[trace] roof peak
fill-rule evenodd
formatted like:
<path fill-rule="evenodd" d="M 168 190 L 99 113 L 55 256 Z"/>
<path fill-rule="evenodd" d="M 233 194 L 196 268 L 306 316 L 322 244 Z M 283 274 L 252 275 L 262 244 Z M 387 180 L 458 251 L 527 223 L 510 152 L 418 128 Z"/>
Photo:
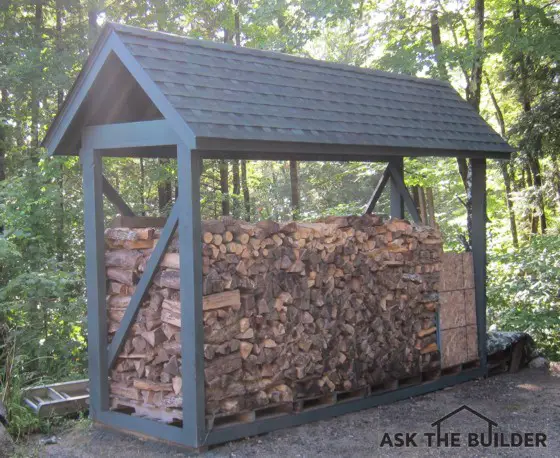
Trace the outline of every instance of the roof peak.
<path fill-rule="evenodd" d="M 358 66 L 322 60 L 309 57 L 300 56 L 274 51 L 232 45 L 208 40 L 193 38 L 183 35 L 159 31 L 155 31 L 140 27 L 121 24 L 113 22 L 106 22 L 105 27 L 115 31 L 115 32 L 160 39 L 174 43 L 180 43 L 191 46 L 198 46 L 202 48 L 208 48 L 249 55 L 260 56 L 297 63 L 304 65 L 320 66 L 333 69 L 383 77 L 404 80 L 424 84 L 443 87 L 451 87 L 448 82 L 431 78 L 421 77 Z"/>

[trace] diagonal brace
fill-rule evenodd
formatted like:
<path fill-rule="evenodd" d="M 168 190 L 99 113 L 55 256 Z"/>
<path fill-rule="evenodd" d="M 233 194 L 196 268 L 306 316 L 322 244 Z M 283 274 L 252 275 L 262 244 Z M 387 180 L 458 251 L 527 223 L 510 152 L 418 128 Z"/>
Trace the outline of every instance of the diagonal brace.
<path fill-rule="evenodd" d="M 116 208 L 120 212 L 122 216 L 135 216 L 133 211 L 124 200 L 120 195 L 116 189 L 112 186 L 104 175 L 102 178 L 102 185 L 103 193 Z"/>
<path fill-rule="evenodd" d="M 165 254 L 178 225 L 179 207 L 180 200 L 177 199 L 162 231 L 160 238 L 148 260 L 145 270 L 137 285 L 118 329 L 108 349 L 109 354 L 108 361 L 109 368 L 112 367 L 124 343 L 127 334 L 132 324 L 135 319 L 141 304 L 156 273 L 159 265 L 162 259 Z"/>
<path fill-rule="evenodd" d="M 367 205 L 367 208 L 364 214 L 368 214 L 372 213 L 390 177 L 389 166 L 384 171 L 382 176 L 375 189 Z"/>
<path fill-rule="evenodd" d="M 389 170 L 391 177 L 391 182 L 394 186 L 399 194 L 403 198 L 405 206 L 406 206 L 415 223 L 419 223 L 420 219 L 416 206 L 405 184 L 399 171 L 394 163 L 390 162 L 387 168 Z"/>

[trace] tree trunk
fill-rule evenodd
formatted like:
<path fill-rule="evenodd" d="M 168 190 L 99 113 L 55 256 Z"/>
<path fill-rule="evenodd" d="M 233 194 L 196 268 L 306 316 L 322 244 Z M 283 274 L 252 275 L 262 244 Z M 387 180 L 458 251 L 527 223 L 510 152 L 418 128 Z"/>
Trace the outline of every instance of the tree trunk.
<path fill-rule="evenodd" d="M 533 153 L 528 153 L 528 162 L 529 166 L 532 176 L 534 185 L 538 194 L 538 203 L 540 211 L 540 215 L 539 217 L 541 228 L 541 234 L 546 233 L 547 225 L 545 209 L 544 198 L 542 194 L 543 185 L 540 162 L 538 157 Z"/>
<path fill-rule="evenodd" d="M 31 157 L 34 162 L 38 162 L 38 150 L 40 142 L 39 123 L 40 108 L 39 95 L 39 85 L 41 80 L 42 66 L 41 59 L 43 42 L 42 41 L 43 15 L 43 0 L 35 0 L 35 7 L 34 30 L 34 44 L 37 54 L 35 65 L 36 69 L 32 78 L 31 97 L 31 106 L 32 142 L 32 150 Z"/>
<path fill-rule="evenodd" d="M 158 183 L 158 207 L 161 214 L 166 210 L 169 204 L 172 200 L 173 191 L 172 188 L 172 183 L 167 177 L 165 180 Z M 169 159 L 163 158 L 159 158 L 158 163 L 159 167 L 164 168 L 169 164 Z"/>
<path fill-rule="evenodd" d="M 241 184 L 243 193 L 243 197 L 245 210 L 245 217 L 246 221 L 250 221 L 251 217 L 251 210 L 249 189 L 248 185 L 247 176 L 247 164 L 246 160 L 241 160 Z"/>
<path fill-rule="evenodd" d="M 141 216 L 145 216 L 146 212 L 145 199 L 145 171 L 143 158 L 139 158 L 140 164 L 140 192 L 141 212 Z"/>
<path fill-rule="evenodd" d="M 226 216 L 230 215 L 229 186 L 229 168 L 227 160 L 219 160 L 220 182 L 220 186 L 222 206 L 222 215 Z"/>
<path fill-rule="evenodd" d="M 90 5 L 88 12 L 88 48 L 90 53 L 92 51 L 98 36 L 98 26 L 97 21 L 99 12 L 102 6 L 99 2 L 93 1 Z"/>
<path fill-rule="evenodd" d="M 479 113 L 483 64 L 484 42 L 484 0 L 474 0 L 474 56 L 470 74 L 467 84 L 466 97 L 469 104 Z M 472 247 L 472 165 L 469 159 L 457 158 L 460 173 L 466 192 L 466 199 L 465 204 L 467 215 L 467 239 L 465 246 Z"/>
<path fill-rule="evenodd" d="M 513 207 L 511 178 L 508 169 L 508 165 L 506 161 L 501 161 L 500 166 L 505 187 L 506 192 L 505 194 L 510 226 L 510 230 L 514 247 L 518 248 L 519 244 L 515 214 Z M 503 139 L 507 140 L 505 122 L 502 111 L 491 87 L 488 77 L 486 77 L 487 86 L 494 107 L 497 120 L 500 127 L 500 132 Z"/>
<path fill-rule="evenodd" d="M 535 151 L 527 153 L 527 160 L 532 177 L 532 181 L 538 194 L 538 202 L 540 213 L 541 234 L 545 234 L 547 228 L 547 224 L 543 191 L 543 180 L 539 161 L 542 145 L 542 139 L 539 137 L 535 143 Z M 530 112 L 532 108 L 532 103 L 529 84 L 529 68 L 528 70 L 529 57 L 521 51 L 516 57 L 516 61 L 520 64 L 518 73 L 520 78 L 519 93 L 524 112 Z M 513 15 L 514 19 L 517 23 L 518 40 L 523 40 L 523 31 L 520 5 L 519 0 L 515 0 Z M 532 234 L 537 232 L 535 220 L 535 215 L 533 215 Z"/>
<path fill-rule="evenodd" d="M 484 48 L 484 28 L 485 24 L 484 19 L 485 4 L 484 0 L 474 0 L 474 55 L 470 77 L 470 81 L 468 85 L 467 100 L 478 112 L 480 104 L 483 64 Z"/>
<path fill-rule="evenodd" d="M 558 160 L 556 156 L 552 156 L 552 162 L 554 182 L 554 186 L 556 194 L 556 202 L 558 209 L 557 211 L 560 212 L 560 168 L 558 164 Z"/>
<path fill-rule="evenodd" d="M 4 181 L 6 177 L 5 170 L 5 162 L 7 147 L 7 143 L 6 126 L 2 123 L 0 123 L 0 182 Z M 0 221 L 0 235 L 4 234 L 4 227 L 2 221 Z M 4 92 L 2 90 L 2 104 L 4 104 L 5 100 L 4 96 Z M 0 269 L 1 272 L 1 266 Z"/>
<path fill-rule="evenodd" d="M 438 78 L 447 81 L 449 80 L 449 76 L 446 67 L 445 63 L 441 57 L 441 34 L 438 14 L 437 10 L 433 10 L 430 15 L 430 24 L 432 44 L 434 49 L 437 68 L 438 70 Z"/>
<path fill-rule="evenodd" d="M 506 204 L 508 212 L 510 225 L 510 230 L 512 237 L 512 241 L 515 248 L 518 248 L 519 244 L 518 239 L 517 227 L 514 209 L 513 208 L 513 202 L 511 196 L 511 180 L 510 175 L 508 169 L 508 165 L 506 161 L 501 161 L 500 166 L 505 187 L 506 193 Z"/>
<path fill-rule="evenodd" d="M 298 165 L 297 161 L 289 161 L 290 171 L 291 193 L 291 202 L 292 216 L 293 220 L 297 220 L 299 218 L 300 208 L 300 197 L 299 186 Z"/>
<path fill-rule="evenodd" d="M 232 201 L 233 205 L 233 216 L 236 218 L 240 218 L 241 211 L 240 200 L 241 185 L 240 184 L 240 164 L 238 159 L 232 160 L 232 169 L 233 191 L 233 197 Z"/>
<path fill-rule="evenodd" d="M 5 159 L 6 161 L 7 143 L 7 130 L 6 126 L 2 123 L 0 123 L 0 181 L 4 181 L 6 177 L 6 166 Z M 0 106 L 1 108 L 0 115 L 7 117 L 8 113 L 8 93 L 7 89 L 3 88 L 0 92 L 1 96 L 1 102 Z"/>
<path fill-rule="evenodd" d="M 529 211 L 529 219 L 531 227 L 531 234 L 538 234 L 538 219 L 534 208 Z M 525 180 L 527 184 L 527 188 L 532 188 L 534 185 L 532 173 L 529 165 L 527 160 L 524 165 L 524 172 Z"/>
<path fill-rule="evenodd" d="M 64 167 L 61 160 L 59 171 L 58 184 L 59 214 L 57 218 L 58 220 L 58 228 L 56 236 L 56 255 L 58 262 L 62 262 L 64 259 L 64 232 L 65 226 L 64 183 Z M 62 29 L 62 24 L 64 13 L 64 5 L 63 0 L 56 0 L 56 50 L 58 58 L 62 59 L 63 48 Z M 63 89 L 57 89 L 57 109 L 59 113 L 64 100 L 64 93 Z"/>
<path fill-rule="evenodd" d="M 438 225 L 436 221 L 435 214 L 435 209 L 434 202 L 433 191 L 432 187 L 427 187 L 425 191 L 426 193 L 426 200 L 429 222 L 430 220 L 430 226 L 434 228 L 438 229 Z"/>
<path fill-rule="evenodd" d="M 235 6 L 234 18 L 235 40 L 235 45 L 237 46 L 241 46 L 241 40 L 240 19 L 239 4 L 239 0 L 234 0 L 233 2 Z"/>
<path fill-rule="evenodd" d="M 429 223 L 427 215 L 426 200 L 425 191 L 423 187 L 419 186 L 418 190 L 419 194 L 420 220 L 421 219 L 422 224 L 427 225 L 429 225 Z"/>

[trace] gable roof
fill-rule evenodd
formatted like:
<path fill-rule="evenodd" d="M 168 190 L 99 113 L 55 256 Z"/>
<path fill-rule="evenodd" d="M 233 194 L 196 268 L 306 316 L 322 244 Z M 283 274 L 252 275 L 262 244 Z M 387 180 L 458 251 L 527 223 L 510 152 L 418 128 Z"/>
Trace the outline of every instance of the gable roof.
<path fill-rule="evenodd" d="M 419 78 L 302 58 L 277 53 L 231 46 L 115 24 L 107 24 L 103 35 L 115 34 L 195 136 L 196 148 L 212 148 L 212 139 L 239 145 L 242 149 L 250 142 L 266 143 L 279 142 L 283 144 L 346 146 L 386 148 L 391 154 L 402 150 L 448 155 L 475 153 L 480 156 L 507 158 L 512 149 L 448 83 L 431 79 Z"/>

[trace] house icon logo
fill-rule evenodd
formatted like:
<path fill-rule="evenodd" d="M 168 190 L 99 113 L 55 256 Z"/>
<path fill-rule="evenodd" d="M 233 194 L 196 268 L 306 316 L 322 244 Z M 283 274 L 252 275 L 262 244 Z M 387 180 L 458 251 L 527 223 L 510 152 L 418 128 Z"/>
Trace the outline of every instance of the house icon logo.
<path fill-rule="evenodd" d="M 409 431 L 383 432 L 379 444 L 380 448 L 408 448 L 415 447 L 448 448 L 466 447 L 483 448 L 547 448 L 547 436 L 545 432 L 529 431 L 510 432 L 506 433 L 499 431 L 498 423 L 467 405 L 463 405 L 431 423 L 431 427 L 436 429 L 427 432 Z M 445 423 L 451 418 L 464 412 L 473 416 L 476 423 L 482 424 L 482 428 L 472 426 L 471 422 L 461 422 L 460 431 L 449 431 L 453 426 Z"/>
<path fill-rule="evenodd" d="M 452 417 L 464 411 L 466 411 L 477 417 L 487 424 L 487 433 L 480 434 L 480 446 L 489 441 L 491 442 L 494 436 L 493 428 L 498 427 L 498 424 L 481 413 L 466 405 L 463 405 L 448 414 L 433 422 L 431 426 L 436 428 L 436 432 L 434 433 L 433 440 L 438 447 L 442 446 L 446 447 L 448 446 L 455 447 L 461 445 L 461 433 L 442 433 L 442 424 L 444 423 Z M 475 435 L 479 436 L 477 433 L 468 433 L 468 437 L 474 442 Z"/>

